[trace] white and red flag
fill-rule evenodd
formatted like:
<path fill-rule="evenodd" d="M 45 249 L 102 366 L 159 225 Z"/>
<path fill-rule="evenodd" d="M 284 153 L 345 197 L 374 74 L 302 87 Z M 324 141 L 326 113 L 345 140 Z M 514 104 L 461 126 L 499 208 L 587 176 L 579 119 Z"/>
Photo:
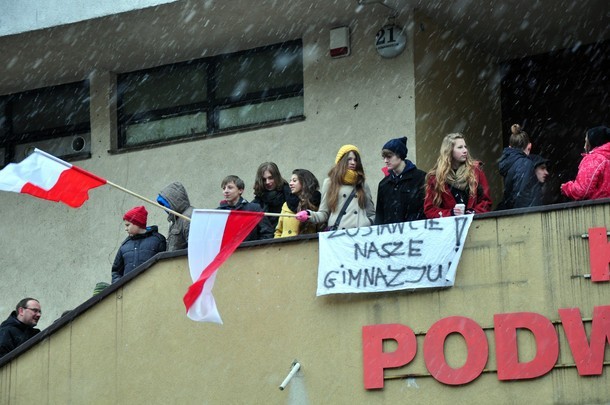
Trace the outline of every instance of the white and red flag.
<path fill-rule="evenodd" d="M 188 259 L 191 277 L 193 281 L 183 299 L 189 318 L 196 321 L 222 323 L 212 292 L 217 270 L 256 226 L 264 216 L 263 212 L 197 209 L 192 212 L 188 244 Z"/>
<path fill-rule="evenodd" d="M 63 203 L 74 208 L 78 208 L 89 198 L 88 191 L 96 187 L 106 184 L 106 180 L 40 150 L 35 149 L 33 153 L 19 163 L 10 163 L 4 169 L 0 170 L 0 190 L 28 194 L 39 198 Z"/>

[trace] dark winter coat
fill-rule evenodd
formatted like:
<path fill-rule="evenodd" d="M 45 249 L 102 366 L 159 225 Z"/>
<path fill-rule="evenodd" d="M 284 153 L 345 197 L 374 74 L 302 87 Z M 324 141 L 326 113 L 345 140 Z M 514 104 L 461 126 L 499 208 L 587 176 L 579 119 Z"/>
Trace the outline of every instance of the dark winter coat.
<path fill-rule="evenodd" d="M 166 239 L 163 235 L 159 234 L 157 226 L 151 226 L 142 234 L 127 237 L 119 249 L 115 258 L 112 268 L 112 283 L 114 283 L 122 277 L 150 259 L 158 253 L 166 251 Z"/>
<path fill-rule="evenodd" d="M 274 233 L 274 229 L 269 221 L 267 216 L 264 216 L 258 224 L 244 240 L 245 241 L 259 240 L 273 238 Z M 225 200 L 221 201 L 218 209 L 231 210 L 237 210 L 257 212 L 263 212 L 259 204 L 251 203 L 241 197 L 239 200 L 234 206 L 230 206 Z"/>
<path fill-rule="evenodd" d="M 171 209 L 189 218 L 191 217 L 194 208 L 190 203 L 188 195 L 183 185 L 178 182 L 173 182 L 158 193 L 169 203 Z M 167 251 L 173 251 L 188 248 L 188 241 L 190 225 L 190 221 L 186 220 L 169 212 L 168 219 L 170 223 L 167 239 Z"/>
<path fill-rule="evenodd" d="M 16 311 L 13 311 L 5 321 L 0 324 L 0 358 L 40 332 L 40 330 L 31 326 L 24 324 L 18 320 Z"/>
<path fill-rule="evenodd" d="M 583 159 L 579 165 L 577 177 L 574 181 L 570 181 L 561 185 L 561 192 L 572 200 L 590 200 L 610 197 L 610 141 L 591 150 L 590 153 L 584 155 Z"/>
<path fill-rule="evenodd" d="M 425 172 L 419 169 L 411 162 L 407 160 L 405 168 L 401 174 L 397 175 L 392 171 L 384 178 L 379 182 L 376 207 L 375 224 L 386 224 L 413 221 L 425 218 L 423 210 L 425 191 Z"/>
<path fill-rule="evenodd" d="M 259 205 L 264 212 L 275 213 L 281 213 L 283 205 L 292 194 L 288 184 L 284 184 L 282 191 L 274 190 L 265 190 L 262 195 L 256 196 L 252 202 Z M 276 228 L 279 218 L 280 217 L 268 217 L 269 221 L 274 229 Z"/>
<path fill-rule="evenodd" d="M 507 147 L 503 151 L 502 156 L 499 162 L 499 172 L 504 178 L 504 192 L 503 199 L 498 205 L 497 209 L 499 210 L 526 207 L 532 206 L 533 201 L 536 197 L 535 192 L 540 192 L 540 187 L 535 188 L 538 182 L 535 174 L 533 161 L 520 149 Z"/>

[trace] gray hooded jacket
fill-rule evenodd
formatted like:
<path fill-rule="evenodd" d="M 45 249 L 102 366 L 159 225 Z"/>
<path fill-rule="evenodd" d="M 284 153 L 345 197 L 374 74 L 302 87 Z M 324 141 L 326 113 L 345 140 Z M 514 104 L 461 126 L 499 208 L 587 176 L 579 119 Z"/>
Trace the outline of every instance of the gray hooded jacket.
<path fill-rule="evenodd" d="M 165 199 L 170 205 L 171 209 L 190 218 L 194 207 L 190 205 L 188 195 L 183 185 L 179 182 L 173 182 L 160 191 L 159 195 Z M 170 225 L 167 238 L 167 251 L 173 251 L 187 248 L 189 234 L 190 222 L 169 212 L 168 219 Z"/>

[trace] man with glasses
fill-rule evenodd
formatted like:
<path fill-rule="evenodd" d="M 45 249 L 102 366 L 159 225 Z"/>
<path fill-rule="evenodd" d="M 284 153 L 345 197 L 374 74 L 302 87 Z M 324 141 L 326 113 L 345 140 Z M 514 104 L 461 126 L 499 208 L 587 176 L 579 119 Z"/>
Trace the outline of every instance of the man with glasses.
<path fill-rule="evenodd" d="M 33 298 L 24 298 L 16 305 L 16 310 L 12 312 L 6 320 L 0 324 L 0 358 L 40 332 L 40 330 L 35 328 L 41 316 L 41 309 L 39 301 Z"/>

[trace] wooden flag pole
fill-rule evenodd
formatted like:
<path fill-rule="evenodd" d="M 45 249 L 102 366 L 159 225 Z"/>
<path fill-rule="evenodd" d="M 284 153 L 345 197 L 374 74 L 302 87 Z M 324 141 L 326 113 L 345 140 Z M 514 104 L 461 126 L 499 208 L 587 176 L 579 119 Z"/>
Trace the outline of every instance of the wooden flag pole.
<path fill-rule="evenodd" d="M 120 190 L 142 200 L 165 211 L 173 214 L 186 220 L 190 221 L 192 219 L 182 214 L 168 208 L 154 201 L 136 193 L 116 184 L 106 180 L 106 184 L 107 184 Z M 282 217 L 296 217 L 295 214 L 268 213 L 264 213 L 265 216 Z"/>
<path fill-rule="evenodd" d="M 173 214 L 186 220 L 191 221 L 189 217 L 170 209 L 158 203 L 143 196 L 133 192 L 125 188 L 106 180 L 107 184 L 116 188 L 131 195 L 149 203 L 155 206 Z"/>

